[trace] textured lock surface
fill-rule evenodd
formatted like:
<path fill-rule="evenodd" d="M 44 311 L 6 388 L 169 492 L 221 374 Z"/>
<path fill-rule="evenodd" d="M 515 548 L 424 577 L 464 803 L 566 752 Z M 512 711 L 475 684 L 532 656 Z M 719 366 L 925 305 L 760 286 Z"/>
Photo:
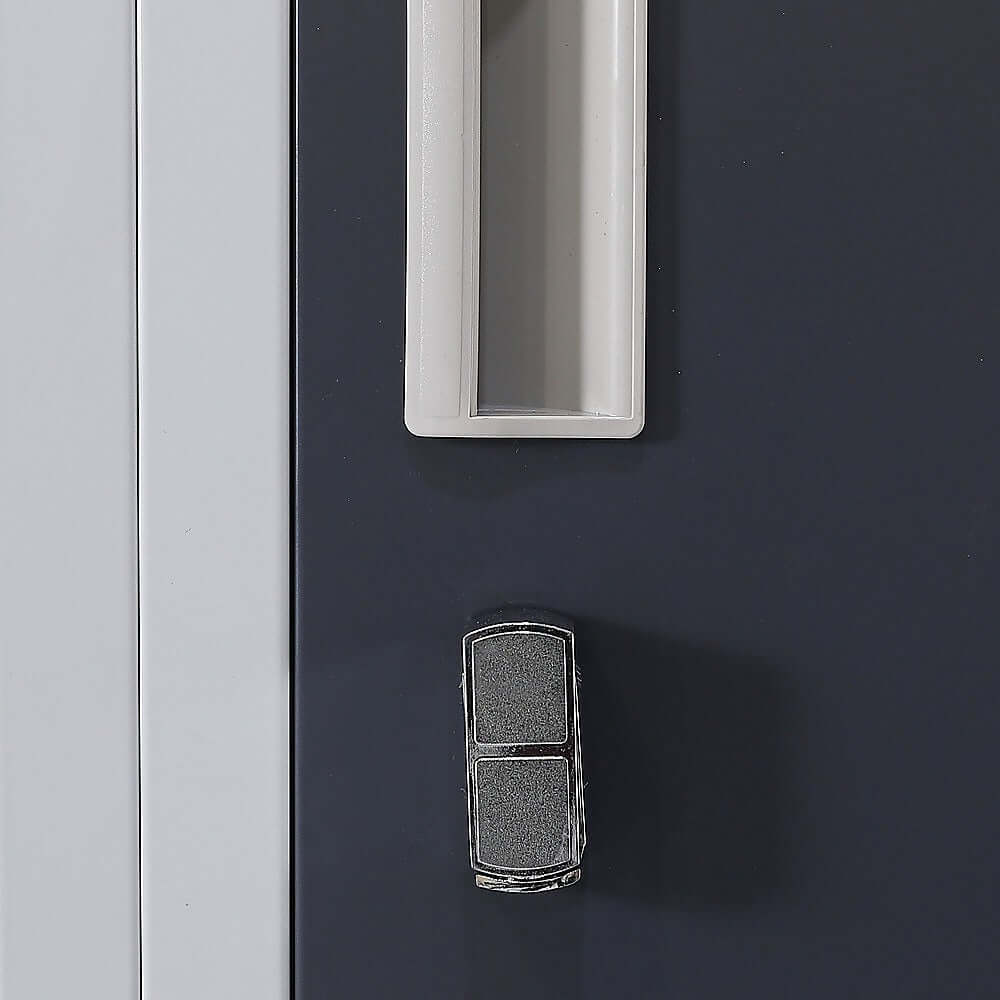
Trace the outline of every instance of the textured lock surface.
<path fill-rule="evenodd" d="M 475 739 L 480 743 L 491 744 L 558 743 L 567 739 L 566 700 L 566 645 L 558 636 L 524 632 L 489 636 L 476 640 L 473 647 Z"/>
<path fill-rule="evenodd" d="M 564 759 L 541 758 L 527 759 L 486 759 L 478 760 L 476 767 L 476 791 L 478 807 L 478 852 L 481 863 L 497 867 L 520 869 L 539 868 L 566 863 L 570 856 L 569 777 L 568 762 Z"/>

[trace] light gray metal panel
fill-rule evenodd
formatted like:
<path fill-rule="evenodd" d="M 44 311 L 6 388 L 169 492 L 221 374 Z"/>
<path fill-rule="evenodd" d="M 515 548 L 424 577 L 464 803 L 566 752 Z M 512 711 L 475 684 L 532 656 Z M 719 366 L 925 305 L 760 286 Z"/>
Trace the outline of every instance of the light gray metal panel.
<path fill-rule="evenodd" d="M 288 994 L 288 634 L 289 52 L 287 0 L 247 0 L 210 4 L 197 0 L 139 4 L 140 278 L 140 543 L 143 1000 L 238 997 L 242 1000 L 278 1000 Z"/>
<path fill-rule="evenodd" d="M 6 1000 L 134 1000 L 138 990 L 135 473 L 134 176 L 133 3 L 129 0 L 0 0 L 0 459 L 0 963 L 0 995 Z"/>

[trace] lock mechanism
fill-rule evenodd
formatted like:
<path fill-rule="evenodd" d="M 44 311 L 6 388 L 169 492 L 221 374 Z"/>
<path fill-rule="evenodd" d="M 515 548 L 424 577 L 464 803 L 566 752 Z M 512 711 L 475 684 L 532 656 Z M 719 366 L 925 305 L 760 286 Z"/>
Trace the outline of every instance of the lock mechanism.
<path fill-rule="evenodd" d="M 586 839 L 575 639 L 571 623 L 555 615 L 536 611 L 525 613 L 497 612 L 463 637 L 463 693 L 465 706 L 470 855 L 477 886 L 509 892 L 537 892 L 578 882 Z"/>

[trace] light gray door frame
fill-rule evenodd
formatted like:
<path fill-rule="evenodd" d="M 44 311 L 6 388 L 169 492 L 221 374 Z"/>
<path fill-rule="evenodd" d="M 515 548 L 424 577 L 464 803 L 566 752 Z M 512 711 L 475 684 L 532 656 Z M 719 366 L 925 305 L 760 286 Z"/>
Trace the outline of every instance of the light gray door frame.
<path fill-rule="evenodd" d="M 136 654 L 136 466 L 134 88 L 134 18 L 131 0 L 53 0 L 45 3 L 0 0 L 0 569 L 0 995 L 6 1000 L 134 1000 L 139 980 L 137 854 Z"/>
<path fill-rule="evenodd" d="M 282 1000 L 289 988 L 288 816 L 289 530 L 289 0 L 222 2 L 140 0 L 138 5 L 140 690 L 142 970 L 144 1000 L 238 997 L 242 1000 Z"/>
<path fill-rule="evenodd" d="M 289 992 L 288 769 L 289 0 L 25 2 L 0 0 L 0 439 L 3 457 L 0 582 L 0 996 L 14 1000 L 239 997 L 243 1000 L 282 1000 Z"/>

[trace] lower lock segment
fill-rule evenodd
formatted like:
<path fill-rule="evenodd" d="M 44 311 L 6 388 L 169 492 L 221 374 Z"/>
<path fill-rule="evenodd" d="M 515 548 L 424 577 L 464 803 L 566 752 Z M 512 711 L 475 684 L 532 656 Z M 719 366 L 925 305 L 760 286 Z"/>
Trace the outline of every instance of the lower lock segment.
<path fill-rule="evenodd" d="M 477 886 L 507 892 L 535 892 L 564 887 L 579 881 L 586 838 L 575 638 L 571 623 L 547 612 L 497 612 L 463 638 L 463 692 L 465 706 L 470 855 Z"/>
<path fill-rule="evenodd" d="M 481 874 L 475 876 L 476 885 L 481 888 L 505 892 L 540 892 L 564 887 L 575 884 L 581 879 L 582 870 L 578 868 L 560 875 L 539 879 L 518 881 L 508 877 L 504 878 Z"/>

